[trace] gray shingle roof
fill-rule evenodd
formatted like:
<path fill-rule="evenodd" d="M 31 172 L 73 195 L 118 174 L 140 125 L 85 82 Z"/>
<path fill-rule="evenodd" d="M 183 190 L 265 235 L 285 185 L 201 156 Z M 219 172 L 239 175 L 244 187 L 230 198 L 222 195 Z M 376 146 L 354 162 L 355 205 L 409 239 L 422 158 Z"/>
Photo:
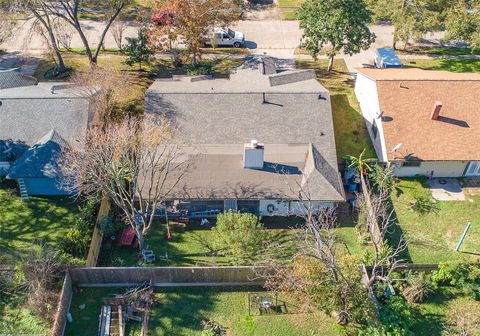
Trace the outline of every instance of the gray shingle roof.
<path fill-rule="evenodd" d="M 19 72 L 17 68 L 11 69 L 0 69 L 0 89 L 4 89 L 21 87 L 30 86 L 36 85 L 38 83 L 35 77 L 25 75 Z"/>
<path fill-rule="evenodd" d="M 343 201 L 344 194 L 338 172 L 330 99 L 328 91 L 316 81 L 310 72 L 290 71 L 272 75 L 263 75 L 261 66 L 257 63 L 248 63 L 235 71 L 229 79 L 214 79 L 191 82 L 188 78 L 156 81 L 146 92 L 146 112 L 168 116 L 178 129 L 178 136 L 183 142 L 203 148 L 211 148 L 217 146 L 229 146 L 231 152 L 223 152 L 219 154 L 200 154 L 192 157 L 195 169 L 180 187 L 188 197 L 205 195 L 211 198 L 260 198 L 277 197 L 296 198 L 285 189 L 285 176 L 276 172 L 244 169 L 242 163 L 243 144 L 255 139 L 265 144 L 266 161 L 271 160 L 273 164 L 290 165 L 304 171 L 307 157 L 312 156 L 312 170 L 308 171 L 309 188 L 315 189 L 315 200 Z M 295 161 L 287 157 L 268 158 L 270 150 L 279 146 L 296 150 Z M 273 80 L 275 85 L 271 86 L 271 77 L 277 78 L 283 74 L 285 78 Z"/>
<path fill-rule="evenodd" d="M 0 140 L 10 140 L 31 146 L 53 128 L 69 144 L 73 147 L 79 147 L 83 146 L 86 130 L 91 118 L 89 110 L 89 100 L 85 93 L 77 89 L 69 87 L 62 87 L 57 83 L 40 83 L 36 86 L 13 88 L 0 90 Z"/>

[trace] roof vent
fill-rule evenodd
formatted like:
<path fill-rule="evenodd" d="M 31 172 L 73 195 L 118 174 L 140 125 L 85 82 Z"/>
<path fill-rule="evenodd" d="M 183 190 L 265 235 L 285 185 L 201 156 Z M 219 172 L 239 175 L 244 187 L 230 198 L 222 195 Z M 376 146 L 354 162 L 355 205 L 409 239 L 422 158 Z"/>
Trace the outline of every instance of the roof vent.
<path fill-rule="evenodd" d="M 264 165 L 264 145 L 256 140 L 251 140 L 251 142 L 244 145 L 244 168 L 257 169 L 262 169 Z"/>
<path fill-rule="evenodd" d="M 431 119 L 434 120 L 438 120 L 440 113 L 441 109 L 443 105 L 441 101 L 436 101 L 432 112 L 431 115 Z"/>

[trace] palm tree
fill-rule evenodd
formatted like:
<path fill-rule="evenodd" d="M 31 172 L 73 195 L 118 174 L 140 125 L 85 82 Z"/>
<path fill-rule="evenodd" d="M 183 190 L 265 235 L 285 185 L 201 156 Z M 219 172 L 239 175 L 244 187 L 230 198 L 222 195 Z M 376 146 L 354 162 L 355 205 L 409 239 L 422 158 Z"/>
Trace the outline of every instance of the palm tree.
<path fill-rule="evenodd" d="M 378 160 L 374 158 L 364 158 L 364 156 L 366 149 L 364 148 L 358 157 L 353 156 L 351 155 L 347 155 L 342 158 L 348 162 L 348 168 L 357 168 L 359 172 L 361 181 L 362 189 L 364 195 L 366 195 L 367 189 L 365 178 L 366 175 L 373 170 L 372 165 L 370 164 L 377 162 Z"/>

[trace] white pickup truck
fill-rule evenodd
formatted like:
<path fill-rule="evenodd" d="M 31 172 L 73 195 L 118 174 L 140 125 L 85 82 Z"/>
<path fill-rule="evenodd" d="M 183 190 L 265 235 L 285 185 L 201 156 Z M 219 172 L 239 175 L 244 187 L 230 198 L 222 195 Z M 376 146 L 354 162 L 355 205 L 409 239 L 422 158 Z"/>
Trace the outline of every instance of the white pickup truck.
<path fill-rule="evenodd" d="M 215 28 L 211 31 L 211 35 L 205 37 L 205 45 L 210 46 L 214 45 L 215 46 L 229 46 L 237 48 L 244 46 L 245 42 L 245 38 L 243 33 L 234 31 L 228 28 L 224 29 L 225 28 Z"/>

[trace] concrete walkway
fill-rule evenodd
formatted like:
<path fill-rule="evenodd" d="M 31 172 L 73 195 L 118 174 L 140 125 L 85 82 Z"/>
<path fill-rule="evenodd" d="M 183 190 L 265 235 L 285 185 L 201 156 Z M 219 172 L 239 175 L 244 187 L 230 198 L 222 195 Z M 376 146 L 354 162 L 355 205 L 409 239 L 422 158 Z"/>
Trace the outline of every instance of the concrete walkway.
<path fill-rule="evenodd" d="M 459 182 L 456 178 L 435 178 L 428 182 L 428 187 L 432 193 L 432 197 L 440 201 L 462 201 L 466 199 L 465 195 Z"/>

